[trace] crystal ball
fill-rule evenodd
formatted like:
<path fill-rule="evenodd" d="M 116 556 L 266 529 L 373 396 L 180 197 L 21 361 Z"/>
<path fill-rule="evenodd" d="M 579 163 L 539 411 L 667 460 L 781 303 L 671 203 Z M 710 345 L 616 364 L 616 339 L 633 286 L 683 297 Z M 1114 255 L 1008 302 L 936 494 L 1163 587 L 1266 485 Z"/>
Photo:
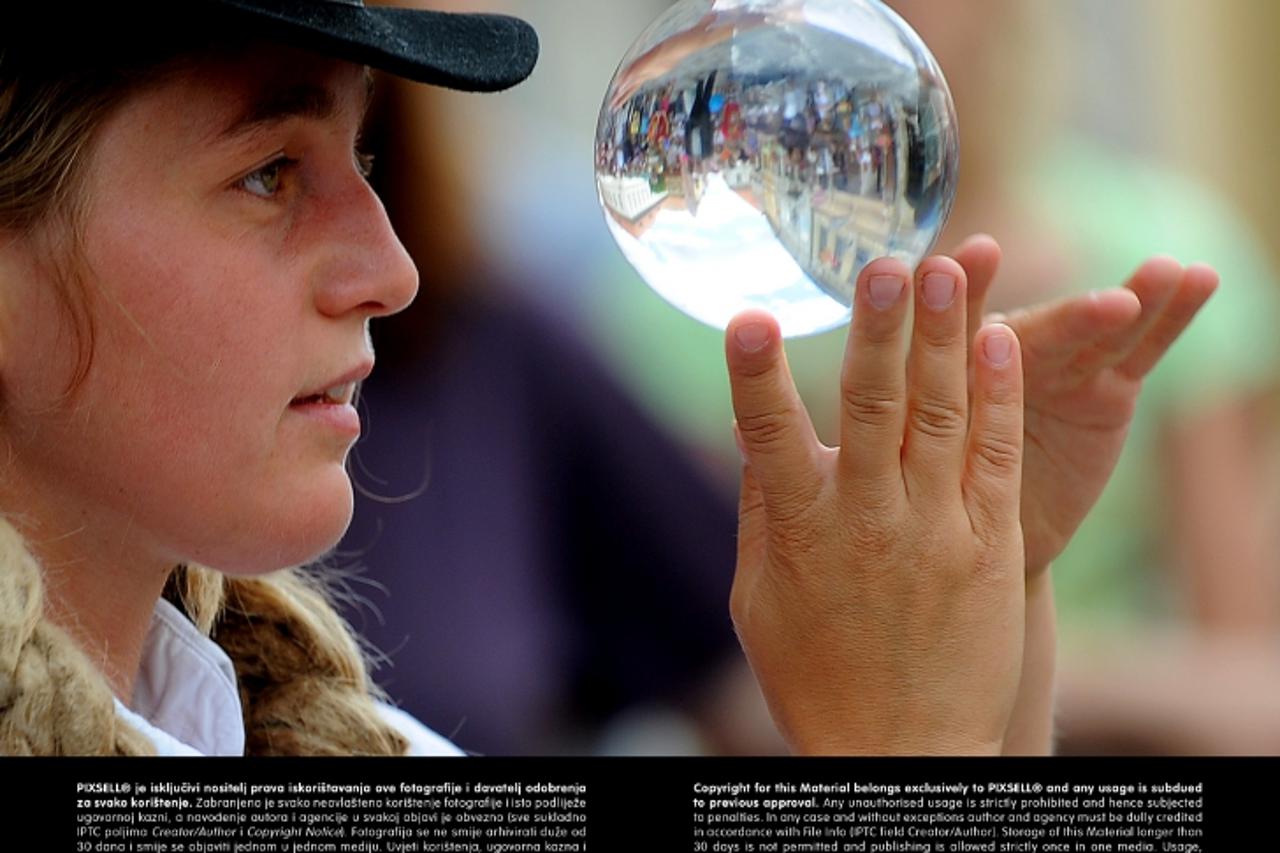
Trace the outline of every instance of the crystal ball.
<path fill-rule="evenodd" d="M 644 32 L 623 59 L 608 88 L 599 119 L 594 147 L 596 184 L 607 225 L 628 261 L 655 291 L 686 314 L 722 330 L 737 312 L 755 306 L 772 312 L 789 338 L 824 331 L 848 322 L 858 272 L 874 258 L 893 255 L 913 267 L 931 250 L 952 206 L 958 170 L 958 134 L 953 102 L 939 67 L 919 36 L 879 0 L 684 0 L 672 6 Z"/>

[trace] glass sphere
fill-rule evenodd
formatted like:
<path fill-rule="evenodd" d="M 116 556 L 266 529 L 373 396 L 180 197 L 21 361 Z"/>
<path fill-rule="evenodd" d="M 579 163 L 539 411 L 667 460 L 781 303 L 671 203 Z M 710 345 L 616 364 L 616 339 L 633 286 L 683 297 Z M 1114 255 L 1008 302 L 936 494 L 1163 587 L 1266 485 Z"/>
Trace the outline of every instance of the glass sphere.
<path fill-rule="evenodd" d="M 937 63 L 909 25 L 877 0 L 684 0 L 672 6 L 645 31 L 623 59 L 607 91 L 595 136 L 595 180 L 608 227 L 629 262 L 655 291 L 688 315 L 723 330 L 732 316 L 747 307 L 765 308 L 779 320 L 785 337 L 826 331 L 849 320 L 856 276 L 871 259 L 893 255 L 914 267 L 932 248 L 952 206 L 958 167 L 958 139 L 953 102 Z"/>

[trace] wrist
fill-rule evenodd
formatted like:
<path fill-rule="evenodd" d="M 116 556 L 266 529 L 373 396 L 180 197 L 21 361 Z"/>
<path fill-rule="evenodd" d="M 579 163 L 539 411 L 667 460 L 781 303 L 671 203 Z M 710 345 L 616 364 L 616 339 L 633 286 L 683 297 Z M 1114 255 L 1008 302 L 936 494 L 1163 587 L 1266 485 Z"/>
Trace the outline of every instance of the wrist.
<path fill-rule="evenodd" d="M 1044 564 L 1043 566 L 1027 572 L 1025 579 L 1025 596 L 1028 602 L 1038 599 L 1053 598 L 1053 586 L 1051 572 L 1051 564 Z"/>
<path fill-rule="evenodd" d="M 788 738 L 788 747 L 793 754 L 799 756 L 987 756 L 1000 755 L 1004 747 L 1004 736 L 985 739 L 967 734 L 935 730 L 929 733 L 919 732 L 874 733 L 865 731 L 851 732 L 845 737 L 828 735 L 811 738 Z"/>
<path fill-rule="evenodd" d="M 1056 647 L 1056 621 L 1052 581 L 1047 571 L 1032 576 L 1028 575 L 1026 583 L 1026 623 L 1022 677 L 1014 710 L 1004 742 L 1004 753 L 1011 755 L 1051 755 L 1053 744 L 1053 720 Z"/>

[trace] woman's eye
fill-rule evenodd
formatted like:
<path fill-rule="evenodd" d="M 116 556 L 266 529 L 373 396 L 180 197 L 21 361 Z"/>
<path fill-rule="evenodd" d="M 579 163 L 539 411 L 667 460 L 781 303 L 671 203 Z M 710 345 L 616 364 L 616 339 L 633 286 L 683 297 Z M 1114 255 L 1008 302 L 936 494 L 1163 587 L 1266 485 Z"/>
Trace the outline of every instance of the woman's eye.
<path fill-rule="evenodd" d="M 357 169 L 362 176 L 367 179 L 372 175 L 374 164 L 374 156 L 359 150 L 355 150 L 354 155 Z"/>
<path fill-rule="evenodd" d="M 289 158 L 281 157 L 253 171 L 240 180 L 239 187 L 252 194 L 264 198 L 272 198 L 277 195 L 283 182 L 284 172 L 297 162 Z"/>

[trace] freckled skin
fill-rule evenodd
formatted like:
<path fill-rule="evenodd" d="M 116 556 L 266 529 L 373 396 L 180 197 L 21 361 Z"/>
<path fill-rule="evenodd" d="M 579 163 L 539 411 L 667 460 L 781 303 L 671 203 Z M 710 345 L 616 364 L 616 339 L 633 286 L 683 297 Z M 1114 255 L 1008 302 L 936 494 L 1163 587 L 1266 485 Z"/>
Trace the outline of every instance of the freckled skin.
<path fill-rule="evenodd" d="M 177 78 L 130 98 L 99 130 L 88 166 L 82 252 L 85 302 L 96 332 L 92 368 L 71 396 L 63 393 L 75 366 L 68 321 L 32 240 L 19 238 L 0 248 L 0 309 L 0 437 L 11 451 L 0 484 L 4 509 L 23 512 L 50 538 L 73 533 L 79 549 L 109 548 L 139 565 L 168 566 L 188 560 L 235 573 L 261 572 L 313 559 L 337 541 L 350 518 L 352 491 L 343 465 L 353 438 L 289 406 L 300 395 L 320 390 L 370 359 L 366 321 L 404 308 L 417 290 L 417 274 L 352 157 L 367 90 L 362 68 L 293 51 L 274 48 Z M 331 92 L 335 108 L 326 116 L 294 117 L 231 140 L 216 138 L 266 82 L 315 85 Z"/>

